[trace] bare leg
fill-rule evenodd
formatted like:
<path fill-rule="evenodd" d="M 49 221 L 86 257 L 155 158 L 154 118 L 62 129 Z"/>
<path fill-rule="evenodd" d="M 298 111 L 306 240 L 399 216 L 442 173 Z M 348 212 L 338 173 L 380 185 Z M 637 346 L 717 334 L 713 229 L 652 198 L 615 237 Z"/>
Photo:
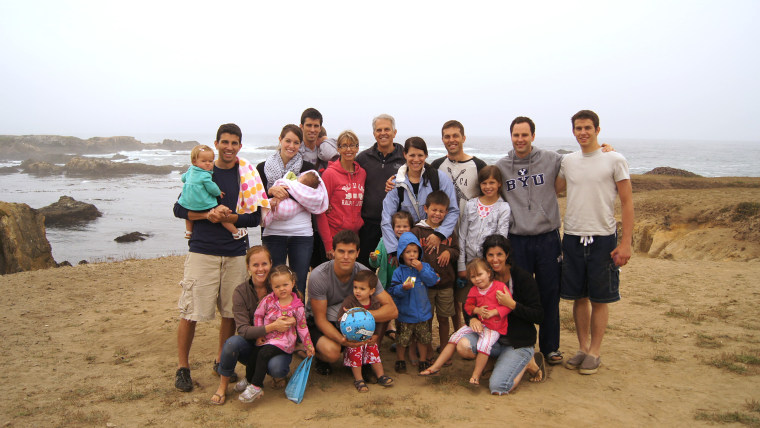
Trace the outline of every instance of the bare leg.
<path fill-rule="evenodd" d="M 591 305 L 588 298 L 576 299 L 573 305 L 573 314 L 579 346 L 579 349 L 585 353 L 589 353 L 590 341 Z"/>
<path fill-rule="evenodd" d="M 323 335 L 317 342 L 315 346 L 316 351 L 316 355 L 319 360 L 329 363 L 333 363 L 338 361 L 342 357 L 341 349 L 340 345 Z"/>
<path fill-rule="evenodd" d="M 458 331 L 462 326 L 462 306 L 459 302 L 455 302 L 455 314 L 452 318 L 451 316 L 454 331 Z"/>
<path fill-rule="evenodd" d="M 471 344 L 467 338 L 462 338 L 456 345 L 456 350 L 459 355 L 463 358 L 470 360 L 474 359 L 476 356 L 472 351 Z"/>
<path fill-rule="evenodd" d="M 224 316 L 221 320 L 219 335 L 219 344 L 217 356 L 215 362 L 221 361 L 221 356 L 224 344 L 228 338 L 235 334 L 235 325 L 234 318 L 224 318 Z"/>
<path fill-rule="evenodd" d="M 478 385 L 480 378 L 487 363 L 490 356 L 479 352 L 475 359 L 475 366 L 469 383 L 473 384 Z"/>
<path fill-rule="evenodd" d="M 381 362 L 370 364 L 375 374 L 378 378 L 382 377 L 384 374 L 384 370 L 383 366 Z"/>
<path fill-rule="evenodd" d="M 419 360 L 419 356 L 417 352 L 415 351 L 418 349 L 416 345 L 417 345 L 417 341 L 414 337 L 410 341 L 408 348 L 409 350 L 409 359 L 412 364 L 416 364 Z"/>
<path fill-rule="evenodd" d="M 233 223 L 228 223 L 224 222 L 220 224 L 227 230 L 232 234 L 236 234 L 238 233 L 238 229 L 235 227 Z"/>
<path fill-rule="evenodd" d="M 179 368 L 189 368 L 189 354 L 195 332 L 196 322 L 182 318 L 180 321 L 178 328 L 177 340 L 178 346 L 178 356 Z"/>
<path fill-rule="evenodd" d="M 186 226 L 186 231 L 188 232 L 192 232 L 193 228 L 193 226 L 194 222 L 191 220 L 185 220 Z"/>
<path fill-rule="evenodd" d="M 424 344 L 422 344 L 418 342 L 417 344 L 418 356 L 420 361 L 427 361 L 427 351 L 428 345 Z"/>
<path fill-rule="evenodd" d="M 226 399 L 226 393 L 227 387 L 229 383 L 229 377 L 225 376 L 220 376 L 220 383 L 216 392 L 214 396 L 212 396 L 211 401 L 218 404 L 223 404 Z"/>
<path fill-rule="evenodd" d="M 406 347 L 398 345 L 397 343 L 396 352 L 397 360 L 400 361 L 405 361 L 405 359 Z"/>
<path fill-rule="evenodd" d="M 450 335 L 449 322 L 449 317 L 444 317 L 438 316 L 437 318 L 439 325 L 438 331 L 439 335 L 439 341 L 441 348 L 446 344 Z"/>
<path fill-rule="evenodd" d="M 539 371 L 540 369 L 538 365 L 535 360 L 535 357 L 533 357 L 526 366 L 527 372 L 532 375 L 530 376 L 535 376 Z M 529 379 L 530 381 L 535 382 L 539 382 L 544 379 L 541 377 L 542 378 L 537 378 L 534 380 L 533 378 Z"/>
<path fill-rule="evenodd" d="M 591 339 L 588 354 L 594 357 L 598 357 L 600 354 L 602 341 L 608 321 L 609 315 L 609 306 L 605 303 L 599 303 L 591 302 L 591 319 L 590 323 L 591 333 Z"/>
<path fill-rule="evenodd" d="M 351 367 L 351 370 L 354 377 L 356 381 L 360 381 L 363 380 L 361 366 L 357 366 L 359 367 Z"/>
<path fill-rule="evenodd" d="M 453 343 L 447 343 L 443 348 L 440 355 L 438 357 L 428 370 L 432 373 L 433 372 L 440 370 L 445 362 L 452 357 L 454 353 L 457 348 L 457 345 Z"/>

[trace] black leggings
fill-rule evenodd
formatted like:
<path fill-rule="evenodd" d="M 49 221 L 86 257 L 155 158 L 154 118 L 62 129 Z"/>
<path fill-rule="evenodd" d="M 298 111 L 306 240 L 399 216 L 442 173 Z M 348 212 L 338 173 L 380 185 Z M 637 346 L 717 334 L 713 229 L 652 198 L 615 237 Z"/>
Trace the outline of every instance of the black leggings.
<path fill-rule="evenodd" d="M 258 387 L 263 387 L 263 383 L 266 375 L 269 361 L 274 357 L 281 354 L 286 354 L 286 352 L 273 345 L 267 344 L 260 347 L 256 357 L 255 364 L 248 364 L 246 370 L 246 378 L 249 379 L 250 383 Z M 249 375 L 253 365 L 253 373 L 251 377 Z"/>

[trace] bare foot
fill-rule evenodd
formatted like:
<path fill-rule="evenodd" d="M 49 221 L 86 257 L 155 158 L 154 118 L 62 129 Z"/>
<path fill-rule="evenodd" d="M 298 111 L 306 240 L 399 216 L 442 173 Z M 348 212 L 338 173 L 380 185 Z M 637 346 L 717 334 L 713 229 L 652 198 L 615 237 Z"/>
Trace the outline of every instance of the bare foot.
<path fill-rule="evenodd" d="M 474 377 L 471 377 L 469 381 L 470 384 L 473 385 L 479 385 L 479 379 Z"/>

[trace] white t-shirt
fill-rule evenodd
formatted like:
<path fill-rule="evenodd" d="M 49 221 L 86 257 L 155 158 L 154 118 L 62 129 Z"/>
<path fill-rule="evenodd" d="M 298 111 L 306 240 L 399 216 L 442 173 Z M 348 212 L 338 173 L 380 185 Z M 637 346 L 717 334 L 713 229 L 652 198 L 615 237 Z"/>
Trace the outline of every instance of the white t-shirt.
<path fill-rule="evenodd" d="M 564 232 L 571 235 L 582 236 L 607 236 L 616 233 L 616 221 L 614 215 L 615 200 L 617 196 L 617 182 L 631 178 L 627 162 L 623 156 L 616 152 L 604 152 L 600 149 L 590 153 L 575 152 L 565 156 L 562 160 L 559 176 L 567 181 L 567 205 L 564 222 Z"/>

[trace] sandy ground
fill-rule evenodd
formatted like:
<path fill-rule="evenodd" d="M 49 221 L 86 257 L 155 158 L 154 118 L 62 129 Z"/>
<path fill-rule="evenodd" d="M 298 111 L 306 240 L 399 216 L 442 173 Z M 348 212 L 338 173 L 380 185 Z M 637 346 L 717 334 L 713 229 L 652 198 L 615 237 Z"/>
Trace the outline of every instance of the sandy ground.
<path fill-rule="evenodd" d="M 546 426 L 685 426 L 710 424 L 713 417 L 760 425 L 760 287 L 760 259 L 753 255 L 758 243 L 735 238 L 736 230 L 753 226 L 755 219 L 741 225 L 696 223 L 700 216 L 678 215 L 672 204 L 660 211 L 653 208 L 665 198 L 678 199 L 682 207 L 696 209 L 688 194 L 711 196 L 706 205 L 735 193 L 724 205 L 731 207 L 742 201 L 760 201 L 756 186 L 705 193 L 697 190 L 655 190 L 635 194 L 641 209 L 641 224 L 659 225 L 651 233 L 667 233 L 682 217 L 691 232 L 716 236 L 716 246 L 737 246 L 735 258 L 701 256 L 703 250 L 660 252 L 655 256 L 640 251 L 622 271 L 622 301 L 611 306 L 610 323 L 603 347 L 603 365 L 597 375 L 583 376 L 559 366 L 550 367 L 547 381 L 536 385 L 524 381 L 512 396 L 491 397 L 485 385 L 474 389 L 467 385 L 472 362 L 459 359 L 438 378 L 422 378 L 412 374 L 396 375 L 392 372 L 394 358 L 385 342 L 381 348 L 387 372 L 396 378 L 396 386 L 387 389 L 371 384 L 369 394 L 357 394 L 346 369 L 327 377 L 312 372 L 304 400 L 299 406 L 287 400 L 282 390 L 273 390 L 267 380 L 264 397 L 252 404 L 241 404 L 230 386 L 227 404 L 218 407 L 208 403 L 219 382 L 211 368 L 217 341 L 218 321 L 199 325 L 191 354 L 195 390 L 189 393 L 178 392 L 173 386 L 176 357 L 177 302 L 183 257 L 104 263 L 20 273 L 0 277 L 1 324 L 0 382 L 5 400 L 0 401 L 0 426 L 339 426 L 352 424 L 461 426 L 507 424 Z M 562 301 L 562 351 L 571 356 L 577 349 L 570 304 Z M 649 239 L 638 227 L 637 240 Z M 658 219 L 665 215 L 672 219 L 666 226 Z M 668 245 L 681 245 L 673 237 Z"/>

